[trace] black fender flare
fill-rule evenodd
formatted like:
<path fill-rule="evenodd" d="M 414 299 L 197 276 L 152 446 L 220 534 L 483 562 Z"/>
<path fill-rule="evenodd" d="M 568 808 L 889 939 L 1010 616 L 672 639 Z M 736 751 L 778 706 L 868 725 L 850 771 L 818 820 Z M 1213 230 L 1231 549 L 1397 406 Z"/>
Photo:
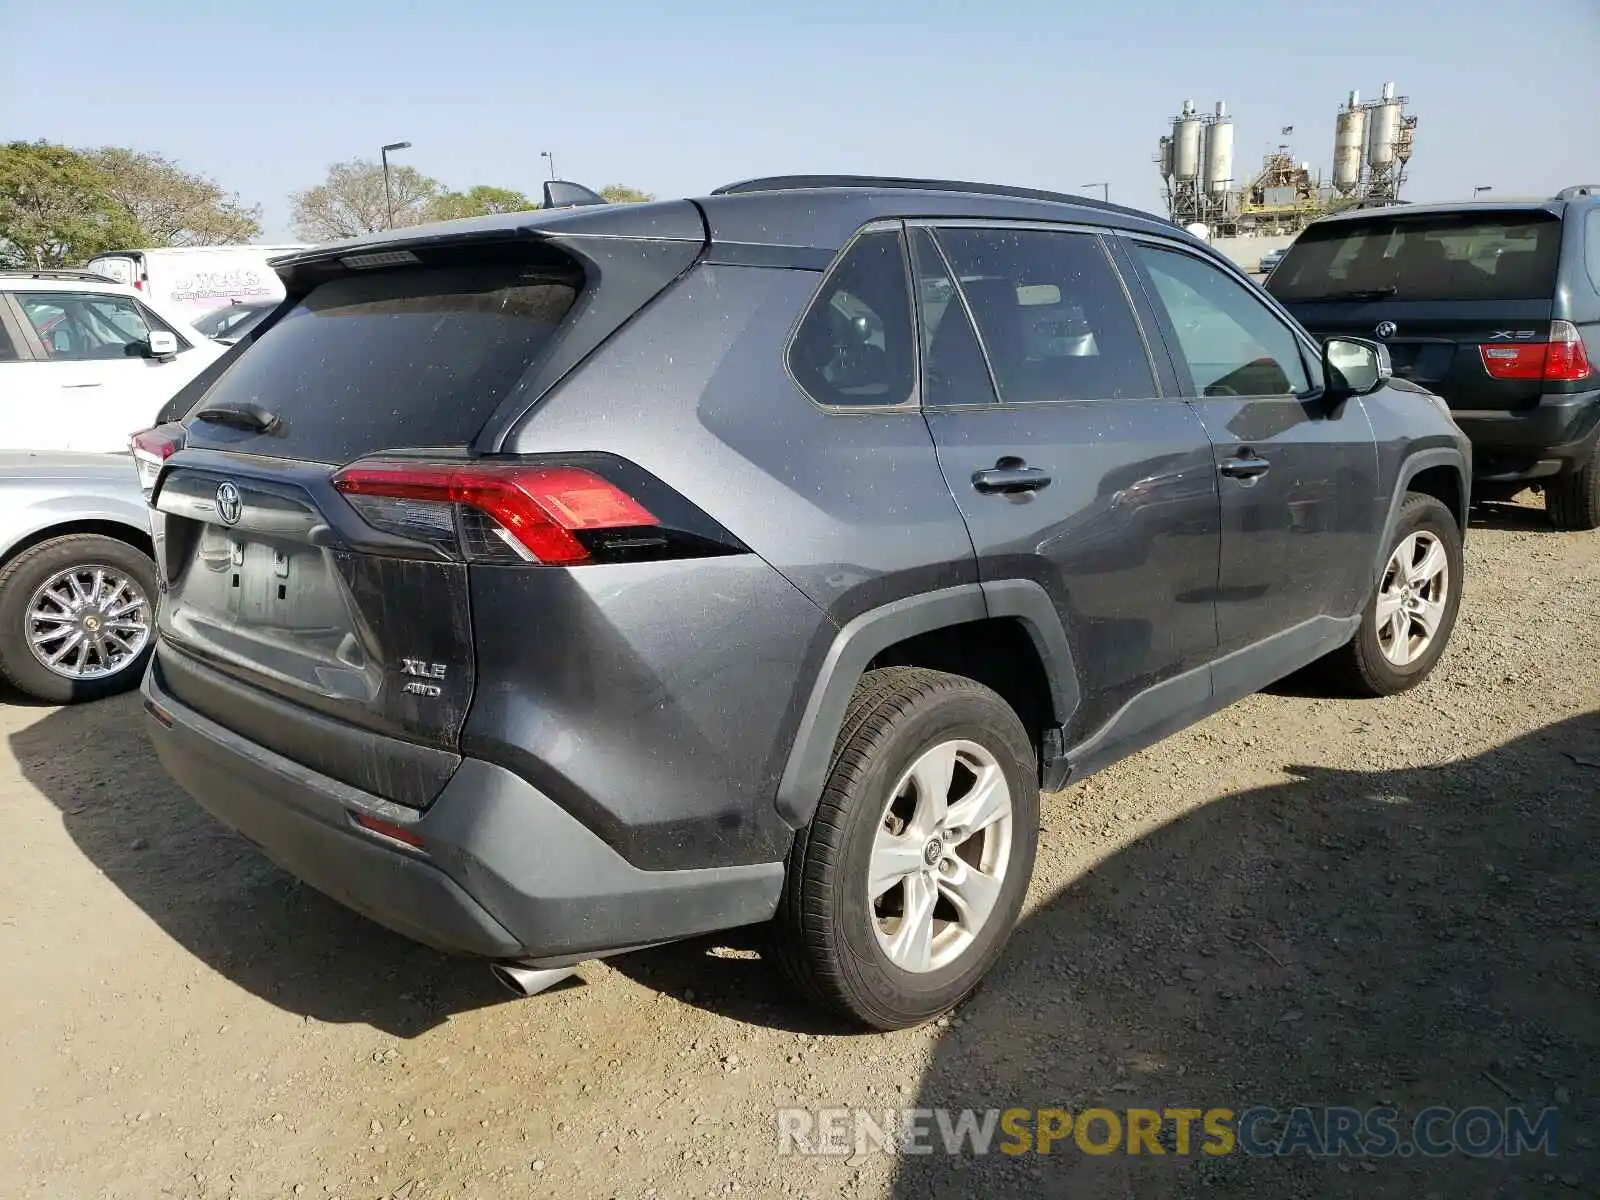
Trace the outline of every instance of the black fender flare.
<path fill-rule="evenodd" d="M 1372 581 L 1375 585 L 1380 578 L 1387 561 L 1390 545 L 1410 483 L 1420 472 L 1439 466 L 1453 467 L 1457 472 L 1460 482 L 1460 511 L 1463 515 L 1461 531 L 1465 538 L 1470 503 L 1471 465 L 1459 449 L 1452 447 L 1434 447 L 1417 451 L 1402 461 L 1393 490 L 1381 537 L 1377 546 L 1372 567 Z"/>
<path fill-rule="evenodd" d="M 1039 654 L 1050 688 L 1058 735 L 1046 741 L 1045 781 L 1059 787 L 1067 772 L 1058 730 L 1077 708 L 1080 691 L 1071 649 L 1060 616 L 1045 589 L 1035 581 L 1019 579 L 960 585 L 896 600 L 858 615 L 838 630 L 822 663 L 804 709 L 777 789 L 776 806 L 781 817 L 794 829 L 808 823 L 820 800 L 849 701 L 869 663 L 885 649 L 912 636 L 991 617 L 1013 617 L 1024 627 Z"/>

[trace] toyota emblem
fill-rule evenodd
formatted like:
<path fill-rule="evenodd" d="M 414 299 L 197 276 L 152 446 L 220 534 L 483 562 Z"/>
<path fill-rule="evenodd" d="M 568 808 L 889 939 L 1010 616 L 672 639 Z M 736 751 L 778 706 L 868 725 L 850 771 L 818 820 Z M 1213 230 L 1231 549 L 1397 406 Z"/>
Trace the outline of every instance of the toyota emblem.
<path fill-rule="evenodd" d="M 242 500 L 238 488 L 231 482 L 224 482 L 217 488 L 215 504 L 217 513 L 224 525 L 233 526 L 239 521 L 242 513 Z"/>
<path fill-rule="evenodd" d="M 1377 324 L 1375 331 L 1376 335 L 1381 339 L 1387 339 L 1394 336 L 1397 332 L 1398 328 L 1395 322 L 1389 320 L 1385 320 Z"/>

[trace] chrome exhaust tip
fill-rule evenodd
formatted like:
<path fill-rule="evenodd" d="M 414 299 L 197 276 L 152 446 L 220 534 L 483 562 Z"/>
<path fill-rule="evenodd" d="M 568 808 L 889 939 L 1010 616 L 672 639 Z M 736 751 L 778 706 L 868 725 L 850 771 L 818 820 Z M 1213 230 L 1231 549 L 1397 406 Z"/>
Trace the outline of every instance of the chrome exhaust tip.
<path fill-rule="evenodd" d="M 515 995 L 526 998 L 542 993 L 576 973 L 576 965 L 550 968 L 539 968 L 512 961 L 499 961 L 491 964 L 490 969 L 494 978 Z"/>

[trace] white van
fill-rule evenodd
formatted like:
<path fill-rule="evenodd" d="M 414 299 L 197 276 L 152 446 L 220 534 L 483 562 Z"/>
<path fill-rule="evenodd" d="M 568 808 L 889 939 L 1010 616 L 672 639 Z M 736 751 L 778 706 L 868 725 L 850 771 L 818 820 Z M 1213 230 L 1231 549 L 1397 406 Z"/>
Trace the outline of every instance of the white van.
<path fill-rule="evenodd" d="M 97 257 L 86 264 L 86 269 L 131 286 L 192 322 L 207 313 L 241 301 L 279 301 L 285 293 L 267 260 L 307 248 L 303 245 L 279 245 L 246 245 L 113 251 Z"/>

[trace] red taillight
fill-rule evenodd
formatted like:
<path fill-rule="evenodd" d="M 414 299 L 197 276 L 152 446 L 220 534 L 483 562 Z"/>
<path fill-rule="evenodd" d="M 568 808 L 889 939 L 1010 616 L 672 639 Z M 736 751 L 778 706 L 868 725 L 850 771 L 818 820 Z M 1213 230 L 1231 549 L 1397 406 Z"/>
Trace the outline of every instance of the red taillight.
<path fill-rule="evenodd" d="M 1570 321 L 1558 320 L 1552 323 L 1548 356 L 1545 363 L 1544 379 L 1548 381 L 1570 382 L 1586 379 L 1592 372 L 1585 345 L 1577 328 Z"/>
<path fill-rule="evenodd" d="M 135 461 L 143 493 L 149 500 L 165 460 L 184 447 L 185 435 L 181 423 L 168 423 L 134 434 L 130 440 L 130 448 Z"/>
<path fill-rule="evenodd" d="M 455 535 L 448 509 L 427 511 L 416 506 L 460 505 L 493 520 L 489 530 L 523 559 L 551 565 L 572 565 L 590 560 L 590 549 L 576 536 L 577 532 L 658 526 L 658 518 L 616 485 L 589 470 L 568 466 L 412 463 L 401 460 L 375 460 L 347 466 L 333 477 L 334 487 L 348 497 L 403 502 L 392 512 L 356 505 L 370 524 L 408 536 Z M 484 546 L 463 524 L 461 535 L 469 550 Z"/>
<path fill-rule="evenodd" d="M 1480 355 L 1486 371 L 1491 377 L 1500 380 L 1563 382 L 1578 381 L 1588 377 L 1591 369 L 1585 346 L 1577 329 L 1570 321 L 1559 320 L 1552 322 L 1549 341 L 1542 343 L 1493 343 L 1479 346 Z"/>
<path fill-rule="evenodd" d="M 1483 344 L 1479 348 L 1485 370 L 1492 378 L 1503 380 L 1543 380 L 1548 347 L 1545 343 L 1523 344 Z"/>
<path fill-rule="evenodd" d="M 424 840 L 417 834 L 405 827 L 373 817 L 365 813 L 352 811 L 350 814 L 355 823 L 364 829 L 388 839 L 416 849 L 425 849 Z"/>

